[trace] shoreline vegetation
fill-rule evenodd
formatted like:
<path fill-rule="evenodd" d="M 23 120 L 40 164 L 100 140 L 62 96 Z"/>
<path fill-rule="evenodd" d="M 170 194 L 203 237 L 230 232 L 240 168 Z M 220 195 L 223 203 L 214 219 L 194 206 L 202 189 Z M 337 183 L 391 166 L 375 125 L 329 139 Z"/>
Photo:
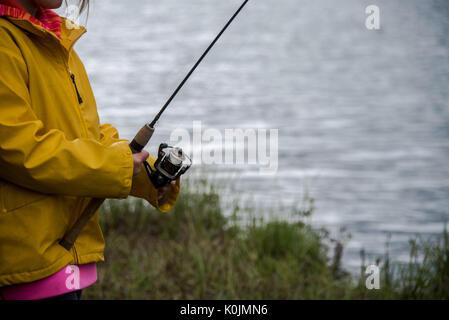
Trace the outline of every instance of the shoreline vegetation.
<path fill-rule="evenodd" d="M 316 230 L 306 222 L 313 210 L 313 202 L 303 210 L 293 210 L 297 218 L 293 221 L 288 220 L 255 218 L 254 211 L 250 206 L 243 208 L 235 204 L 231 215 L 225 215 L 220 203 L 220 196 L 210 184 L 200 191 L 195 191 L 185 183 L 175 208 L 168 213 L 162 214 L 138 199 L 130 197 L 126 200 L 108 200 L 101 210 L 100 221 L 106 242 L 105 262 L 99 264 L 99 278 L 96 284 L 84 290 L 83 299 L 252 299 L 449 299 L 449 236 L 445 230 L 436 240 L 410 239 L 410 262 L 400 264 L 390 260 L 386 251 L 385 257 L 377 262 L 380 272 L 380 290 L 368 290 L 365 285 L 366 277 L 362 272 L 358 277 L 345 271 L 341 264 L 344 242 L 331 238 L 325 229 Z M 238 217 L 252 217 L 243 223 Z M 361 271 L 366 269 L 362 264 Z"/>

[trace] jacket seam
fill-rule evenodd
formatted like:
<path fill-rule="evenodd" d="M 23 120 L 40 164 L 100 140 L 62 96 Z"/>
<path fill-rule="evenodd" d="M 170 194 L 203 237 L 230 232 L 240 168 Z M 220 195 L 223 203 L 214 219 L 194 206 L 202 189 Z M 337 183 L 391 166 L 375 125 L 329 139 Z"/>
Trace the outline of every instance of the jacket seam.
<path fill-rule="evenodd" d="M 20 47 L 19 43 L 18 43 L 16 38 L 11 30 L 7 28 L 3 28 L 4 31 L 8 33 L 12 41 L 13 41 L 17 48 L 27 69 L 28 81 L 29 83 L 29 67 L 27 62 Z M 0 16 L 0 19 L 2 19 L 8 23 L 10 27 L 16 28 L 20 30 L 26 34 L 28 32 L 18 26 L 17 26 L 5 16 Z"/>
<path fill-rule="evenodd" d="M 38 198 L 24 204 L 18 206 L 12 209 L 6 211 L 5 214 L 11 213 L 15 211 L 25 207 L 32 204 L 43 200 L 48 197 L 50 196 L 48 195 L 42 195 L 42 196 Z M 2 206 L 6 209 L 6 207 L 2 198 Z"/>

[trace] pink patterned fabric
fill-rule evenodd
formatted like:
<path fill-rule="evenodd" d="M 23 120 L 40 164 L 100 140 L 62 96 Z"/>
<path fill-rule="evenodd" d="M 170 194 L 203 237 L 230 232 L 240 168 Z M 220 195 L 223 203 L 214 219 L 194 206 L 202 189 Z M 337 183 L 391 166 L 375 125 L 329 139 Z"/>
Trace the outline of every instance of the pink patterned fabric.
<path fill-rule="evenodd" d="M 46 278 L 29 283 L 21 284 L 0 288 L 0 296 L 6 300 L 35 300 L 48 298 L 83 289 L 91 285 L 97 281 L 97 276 L 96 263 L 89 263 L 91 264 L 77 265 L 68 265 L 56 273 Z"/>
<path fill-rule="evenodd" d="M 60 16 L 50 9 L 46 9 L 41 7 L 36 18 L 28 13 L 17 1 L 13 0 L 0 0 L 0 16 L 7 16 L 19 19 L 23 19 L 31 21 L 32 23 L 40 26 L 56 35 L 59 39 L 61 35 L 61 21 Z"/>

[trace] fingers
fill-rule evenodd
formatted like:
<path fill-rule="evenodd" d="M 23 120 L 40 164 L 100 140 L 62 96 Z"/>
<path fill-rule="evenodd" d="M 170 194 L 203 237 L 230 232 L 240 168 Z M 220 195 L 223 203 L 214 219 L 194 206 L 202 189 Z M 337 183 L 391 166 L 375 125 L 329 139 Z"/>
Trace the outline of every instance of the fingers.
<path fill-rule="evenodd" d="M 165 190 L 163 190 L 161 189 L 163 188 L 159 189 L 158 198 L 158 202 L 159 206 L 163 205 L 168 199 L 168 194 L 169 192 Z"/>
<path fill-rule="evenodd" d="M 158 189 L 158 199 L 162 199 L 163 198 L 167 195 L 171 188 L 171 186 L 169 185 L 165 185 L 167 186 L 164 186 Z"/>
<path fill-rule="evenodd" d="M 159 188 L 158 191 L 159 189 L 159 196 L 164 195 L 164 194 L 169 192 L 173 187 L 174 186 L 176 185 L 176 181 L 174 180 L 175 181 L 171 181 L 170 184 L 168 184 Z"/>
<path fill-rule="evenodd" d="M 148 152 L 144 150 L 141 151 L 141 152 L 134 155 L 136 159 L 138 159 L 140 162 L 141 163 L 146 160 L 149 156 L 149 152 Z"/>
<path fill-rule="evenodd" d="M 141 170 L 141 166 L 144 161 L 149 157 L 149 153 L 146 151 L 144 150 L 138 153 L 134 154 L 133 155 L 134 166 L 133 171 L 133 176 L 136 176 Z"/>
<path fill-rule="evenodd" d="M 176 184 L 176 180 L 172 181 L 168 184 L 158 189 L 158 203 L 159 205 L 163 205 L 168 199 L 168 196 L 170 192 Z"/>

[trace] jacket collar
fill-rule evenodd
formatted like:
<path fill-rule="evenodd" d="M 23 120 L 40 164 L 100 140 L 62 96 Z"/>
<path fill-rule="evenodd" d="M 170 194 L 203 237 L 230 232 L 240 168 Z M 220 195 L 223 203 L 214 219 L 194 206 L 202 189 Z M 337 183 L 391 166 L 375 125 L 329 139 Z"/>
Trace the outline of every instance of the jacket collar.
<path fill-rule="evenodd" d="M 69 52 L 76 42 L 87 30 L 83 27 L 78 25 L 66 18 L 60 17 L 50 9 L 41 9 L 40 17 L 46 18 L 49 23 L 45 24 L 29 14 L 16 0 L 0 0 L 0 16 L 5 16 L 15 25 L 29 32 L 39 36 L 47 36 L 49 35 L 54 38 Z"/>
<path fill-rule="evenodd" d="M 10 7 L 14 7 L 25 11 L 25 8 L 16 0 L 0 0 L 0 4 L 3 4 Z"/>
<path fill-rule="evenodd" d="M 41 26 L 46 29 L 54 33 L 58 37 L 60 37 L 61 29 L 61 20 L 58 14 L 48 9 L 40 7 L 38 8 L 36 16 L 32 16 L 17 0 L 0 0 L 0 15 L 5 16 L 11 17 L 19 19 L 23 19 L 28 20 L 37 25 Z"/>

